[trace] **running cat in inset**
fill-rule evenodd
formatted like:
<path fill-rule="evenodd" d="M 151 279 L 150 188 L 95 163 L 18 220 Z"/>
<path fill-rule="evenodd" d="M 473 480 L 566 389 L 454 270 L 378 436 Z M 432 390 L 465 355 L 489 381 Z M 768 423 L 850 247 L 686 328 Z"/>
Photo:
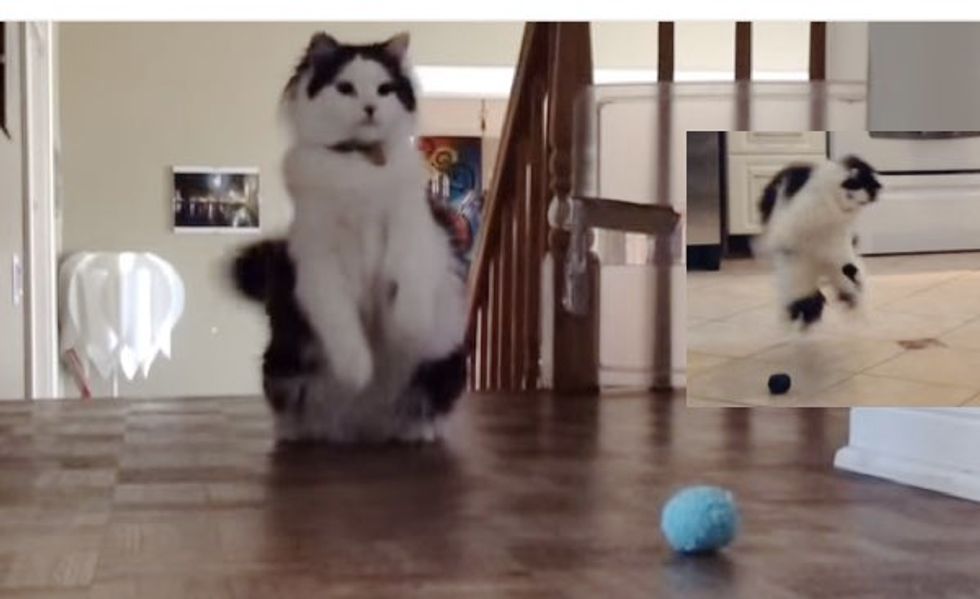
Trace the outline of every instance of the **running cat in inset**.
<path fill-rule="evenodd" d="M 866 294 L 867 275 L 863 262 L 857 252 L 856 218 L 863 208 L 876 201 L 882 187 L 870 165 L 856 156 L 848 156 L 841 160 L 807 164 L 799 163 L 790 165 L 778 172 L 766 186 L 758 205 L 764 227 L 762 239 L 765 249 L 773 255 L 780 305 L 790 322 L 798 322 L 805 328 L 820 320 L 826 300 L 820 286 L 829 285 L 838 299 L 851 308 L 861 308 Z"/>

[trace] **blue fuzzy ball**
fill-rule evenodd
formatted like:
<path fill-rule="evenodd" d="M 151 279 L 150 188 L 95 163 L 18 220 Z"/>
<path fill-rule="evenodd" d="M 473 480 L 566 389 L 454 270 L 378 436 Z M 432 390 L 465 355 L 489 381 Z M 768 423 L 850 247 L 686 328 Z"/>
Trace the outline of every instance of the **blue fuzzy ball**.
<path fill-rule="evenodd" d="M 666 504 L 662 513 L 661 529 L 670 545 L 678 552 L 688 554 L 713 552 L 727 546 L 735 537 L 739 528 L 739 515 L 733 494 L 726 489 L 708 486 L 687 487 L 675 494 Z"/>

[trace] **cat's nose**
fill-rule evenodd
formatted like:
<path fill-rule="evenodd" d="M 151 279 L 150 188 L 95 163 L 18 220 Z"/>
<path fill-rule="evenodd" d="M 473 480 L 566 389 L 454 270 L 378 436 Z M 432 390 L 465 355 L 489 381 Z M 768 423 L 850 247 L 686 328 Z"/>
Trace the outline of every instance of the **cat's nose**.
<path fill-rule="evenodd" d="M 364 110 L 368 117 L 373 117 L 374 113 L 375 113 L 376 107 L 373 105 L 364 105 Z"/>

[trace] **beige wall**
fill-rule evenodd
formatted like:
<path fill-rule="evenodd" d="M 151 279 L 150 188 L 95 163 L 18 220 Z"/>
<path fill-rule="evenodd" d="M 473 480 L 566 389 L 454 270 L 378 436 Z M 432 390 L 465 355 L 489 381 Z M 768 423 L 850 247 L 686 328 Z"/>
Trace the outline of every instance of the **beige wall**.
<path fill-rule="evenodd" d="M 519 44 L 519 24 L 420 24 L 318 25 L 310 24 L 62 24 L 60 28 L 60 70 L 63 251 L 96 250 L 145 250 L 157 253 L 172 263 L 183 277 L 188 294 L 185 312 L 173 335 L 173 359 L 156 361 L 148 381 L 121 385 L 122 394 L 140 396 L 254 393 L 259 389 L 258 365 L 265 337 L 265 322 L 257 309 L 237 299 L 225 285 L 223 268 L 230 251 L 254 237 L 239 235 L 190 235 L 173 233 L 170 226 L 170 165 L 258 166 L 261 170 L 263 235 L 284 230 L 290 214 L 278 168 L 283 147 L 275 116 L 280 90 L 310 33 L 321 26 L 348 40 L 373 40 L 404 28 L 412 30 L 416 61 L 423 64 L 512 64 Z M 465 132 L 468 115 L 471 132 L 478 121 L 478 102 L 470 102 L 446 132 Z M 433 109 L 424 107 L 423 120 L 429 130 L 436 131 L 446 101 Z M 503 104 L 496 102 L 491 126 L 498 126 Z"/>
<path fill-rule="evenodd" d="M 6 28 L 6 120 L 10 138 L 0 133 L 0 218 L 0 328 L 3 347 L 0 351 L 0 400 L 23 398 L 25 391 L 24 303 L 15 306 L 12 300 L 14 283 L 12 269 L 12 258 L 16 254 L 23 258 L 24 254 L 23 222 L 22 137 L 20 103 L 21 84 L 19 47 L 20 39 L 20 25 L 15 23 L 0 24 Z"/>

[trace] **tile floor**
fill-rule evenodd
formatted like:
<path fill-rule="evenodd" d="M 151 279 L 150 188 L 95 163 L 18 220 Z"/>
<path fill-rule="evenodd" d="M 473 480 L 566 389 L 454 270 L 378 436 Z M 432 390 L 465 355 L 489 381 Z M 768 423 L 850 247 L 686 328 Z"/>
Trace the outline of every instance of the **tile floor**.
<path fill-rule="evenodd" d="M 725 261 L 722 272 L 688 272 L 688 403 L 692 406 L 733 406 L 756 405 L 796 407 L 817 406 L 980 406 L 980 252 L 866 258 L 870 278 L 868 304 L 864 314 L 850 313 L 837 303 L 828 304 L 822 321 L 803 334 L 785 325 L 776 306 L 772 276 L 767 262 L 754 260 Z M 784 371 L 792 376 L 793 386 L 785 396 L 770 396 L 766 384 L 769 374 Z"/>

